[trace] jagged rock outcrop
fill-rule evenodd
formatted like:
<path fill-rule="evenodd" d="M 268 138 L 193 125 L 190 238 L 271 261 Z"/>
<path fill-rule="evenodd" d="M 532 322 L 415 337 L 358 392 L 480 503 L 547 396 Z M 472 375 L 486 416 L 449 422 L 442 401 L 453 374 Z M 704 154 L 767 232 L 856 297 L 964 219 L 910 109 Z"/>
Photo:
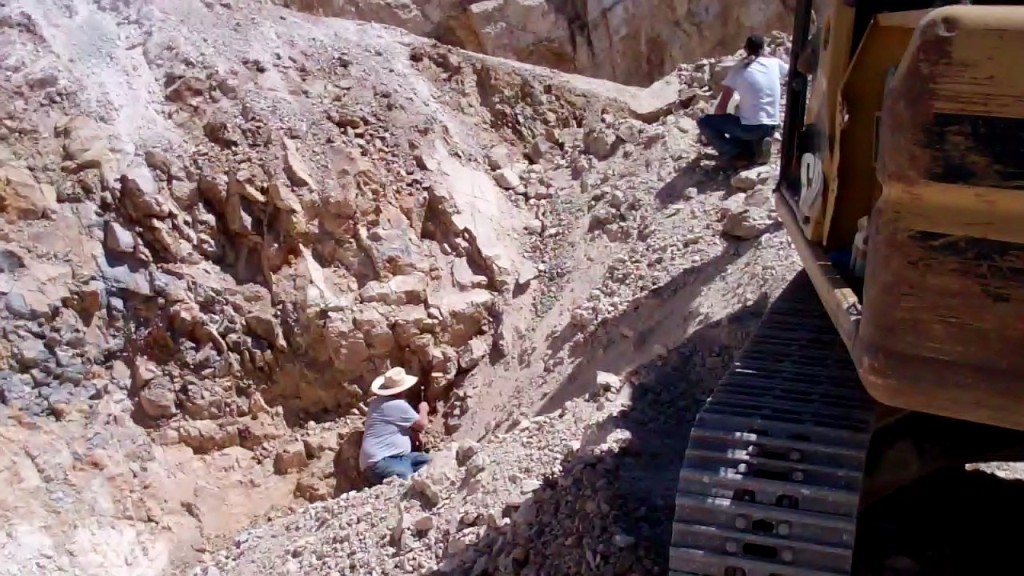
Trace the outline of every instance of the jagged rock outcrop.
<path fill-rule="evenodd" d="M 600 2 L 592 0 L 407 0 L 403 1 L 273 0 L 277 3 L 315 14 L 385 23 L 468 50 L 632 85 L 649 85 L 670 72 L 679 63 L 734 53 L 751 32 L 790 31 L 793 0 L 635 0 Z"/>
<path fill-rule="evenodd" d="M 88 85 L 76 93 L 88 70 L 57 56 L 59 48 L 33 33 L 50 5 L 15 5 L 7 10 L 23 25 L 9 30 L 9 38 L 34 44 L 42 53 L 33 69 L 13 64 L 8 103 L 40 92 L 57 106 L 4 111 L 8 131 L 0 173 L 1 207 L 8 218 L 23 222 L 4 241 L 4 335 L 13 352 L 7 364 L 5 402 L 32 414 L 57 413 L 56 406 L 97 395 L 86 383 L 121 355 L 132 371 L 125 390 L 138 402 L 137 420 L 152 427 L 172 421 L 246 418 L 263 403 L 280 409 L 293 420 L 325 413 L 351 414 L 361 402 L 368 379 L 396 363 L 425 378 L 431 403 L 444 399 L 456 375 L 479 363 L 489 350 L 491 319 L 502 297 L 534 268 L 517 245 L 511 205 L 482 166 L 466 159 L 466 145 L 434 116 L 431 89 L 399 90 L 413 63 L 407 48 L 318 50 L 319 37 L 302 38 L 307 22 L 286 15 L 279 44 L 264 57 L 228 36 L 214 52 L 182 48 L 166 30 L 170 22 L 140 8 L 135 11 L 148 27 L 140 56 L 127 56 L 119 46 L 98 47 L 96 55 L 139 60 L 159 82 L 159 92 L 127 91 L 146 105 L 144 118 L 122 115 L 115 126 L 88 112 L 90 101 L 112 96 Z M 494 98 L 519 88 L 513 75 L 488 77 Z M 38 88 L 37 68 L 47 69 L 54 82 Z M 356 31 L 357 25 L 337 21 L 331 33 Z M 206 8 L 210 17 L 225 16 L 225 7 Z M 538 100 L 540 114 L 560 115 Z M 294 95 L 278 92 L 283 86 L 295 86 Z M 48 236 L 42 246 L 32 234 Z"/>
<path fill-rule="evenodd" d="M 374 25 L 316 19 L 282 10 L 197 2 L 82 6 L 52 1 L 8 3 L 0 9 L 0 47 L 6 55 L 0 91 L 0 212 L 6 221 L 0 243 L 0 427 L 16 449 L 33 438 L 23 430 L 47 419 L 47 451 L 92 442 L 103 426 L 150 451 L 150 471 L 168 483 L 188 468 L 227 500 L 218 504 L 194 486 L 184 485 L 175 501 L 147 500 L 147 515 L 114 510 L 88 534 L 65 532 L 66 513 L 45 506 L 19 520 L 21 503 L 0 510 L 11 531 L 28 527 L 50 538 L 61 561 L 50 573 L 66 569 L 65 547 L 95 541 L 100 533 L 139 533 L 158 567 L 190 548 L 295 497 L 319 501 L 362 484 L 355 464 L 369 379 L 394 364 L 423 376 L 426 400 L 444 412 L 457 380 L 491 359 L 500 309 L 537 273 L 521 243 L 517 207 L 492 179 L 481 140 L 496 143 L 539 128 L 544 121 L 573 126 L 578 110 L 558 100 L 536 100 L 528 117 L 507 121 L 525 77 L 513 70 L 491 74 L 481 62 L 469 67 L 487 79 L 490 100 L 475 99 L 481 118 L 457 117 L 421 70 L 425 42 Z M 79 493 L 86 483 L 99 491 L 81 492 L 83 516 L 95 515 L 105 498 L 151 490 L 132 481 L 90 473 L 51 488 Z M 17 486 L 26 506 L 49 493 L 17 464 L 0 475 Z M 258 505 L 232 507 L 241 476 L 268 486 Z M 17 568 L 41 559 L 27 541 L 18 540 L 4 560 Z M 63 34 L 77 26 L 84 17 L 101 41 L 79 46 Z M 176 514 L 192 515 L 195 521 L 160 523 Z M 96 564 L 109 573 L 118 563 L 107 560 Z M 138 455 L 117 452 L 119 464 Z"/>

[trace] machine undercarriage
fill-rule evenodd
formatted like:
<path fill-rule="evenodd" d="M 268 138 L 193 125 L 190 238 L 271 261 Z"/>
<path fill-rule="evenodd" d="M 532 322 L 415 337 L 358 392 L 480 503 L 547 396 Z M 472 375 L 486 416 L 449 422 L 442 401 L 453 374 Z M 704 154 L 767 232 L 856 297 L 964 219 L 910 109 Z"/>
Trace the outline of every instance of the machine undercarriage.
<path fill-rule="evenodd" d="M 797 275 L 768 310 L 758 330 L 696 418 L 679 478 L 669 564 L 674 573 L 713 576 L 842 576 L 857 573 L 854 550 L 865 534 L 858 534 L 858 518 L 876 502 L 931 475 L 978 461 L 1024 459 L 1024 434 L 1017 431 L 914 412 L 894 410 L 874 402 L 862 386 L 847 349 L 834 328 L 805 272 Z"/>

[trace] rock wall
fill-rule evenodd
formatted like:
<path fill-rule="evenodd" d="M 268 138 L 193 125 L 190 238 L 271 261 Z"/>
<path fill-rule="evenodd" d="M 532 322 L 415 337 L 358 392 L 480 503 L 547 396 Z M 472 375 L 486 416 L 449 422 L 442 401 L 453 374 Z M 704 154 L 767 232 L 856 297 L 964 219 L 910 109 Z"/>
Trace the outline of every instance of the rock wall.
<path fill-rule="evenodd" d="M 632 85 L 649 85 L 673 70 L 678 63 L 735 53 L 750 32 L 789 31 L 793 0 L 409 0 L 401 1 L 275 0 L 294 9 L 329 16 L 367 20 L 392 25 L 469 50 Z"/>
<path fill-rule="evenodd" d="M 510 352 L 500 311 L 539 274 L 523 243 L 536 209 L 508 190 L 543 187 L 535 175 L 520 181 L 526 148 L 550 149 L 560 129 L 579 129 L 590 102 L 625 111 L 622 102 L 549 81 L 538 70 L 468 55 L 384 27 L 272 9 L 258 18 L 237 7 L 196 2 L 82 6 L 52 0 L 12 3 L 0 11 L 0 49 L 9 54 L 0 91 L 0 286 L 0 424 L 10 415 L 67 420 L 95 418 L 99 401 L 124 408 L 164 446 L 184 445 L 199 455 L 239 446 L 284 474 L 310 467 L 315 480 L 298 488 L 302 497 L 321 498 L 359 483 L 354 459 L 370 379 L 398 364 L 424 379 L 424 399 L 445 416 L 451 434 L 465 409 L 451 406 L 456 385 L 480 364 L 499 360 Z M 84 42 L 73 33 L 82 18 L 95 25 L 98 42 Z M 230 22 L 227 32 L 210 23 Z"/>
<path fill-rule="evenodd" d="M 370 378 L 398 364 L 421 377 L 438 424 L 428 442 L 454 430 L 466 409 L 455 392 L 469 373 L 510 353 L 501 311 L 517 295 L 528 291 L 537 274 L 522 238 L 535 210 L 504 187 L 529 163 L 522 150 L 550 131 L 582 124 L 584 93 L 507 63 L 484 61 L 380 25 L 324 19 L 254 4 L 170 0 L 131 4 L 20 0 L 0 7 L 0 215 L 0 437 L 11 466 L 0 466 L 0 481 L 17 487 L 16 497 L 0 501 L 0 521 L 23 536 L 0 549 L 15 571 L 49 556 L 67 563 L 66 549 L 101 540 L 105 530 L 150 542 L 154 565 L 194 553 L 204 539 L 227 536 L 248 521 L 294 499 L 322 500 L 361 485 L 356 461 Z M 81 498 L 80 506 L 50 505 L 63 491 Z M 132 558 L 101 561 L 105 575 Z M 99 516 L 86 533 L 67 526 Z M 42 481 L 32 468 L 53 468 Z"/>
<path fill-rule="evenodd" d="M 287 428 L 330 419 L 342 430 L 357 432 L 370 379 L 396 364 L 424 378 L 426 400 L 436 407 L 447 399 L 456 381 L 502 347 L 493 319 L 515 286 L 528 284 L 537 271 L 521 251 L 517 210 L 491 177 L 484 152 L 488 143 L 541 133 L 541 121 L 572 125 L 577 112 L 572 104 L 537 100 L 535 109 L 508 122 L 467 123 L 440 103 L 431 84 L 415 70 L 425 57 L 395 39 L 409 39 L 399 31 L 337 20 L 318 27 L 312 18 L 278 9 L 264 17 L 277 27 L 265 33 L 259 21 L 241 22 L 229 8 L 193 3 L 128 7 L 96 6 L 76 15 L 60 0 L 15 3 L 1 12 L 0 49 L 9 54 L 0 108 L 0 212 L 6 220 L 0 243 L 0 418 L 10 413 L 66 419 L 93 411 L 98 400 L 109 397 L 130 401 L 134 422 L 159 432 L 160 443 L 183 444 L 202 454 L 236 445 L 281 460 L 282 474 L 306 466 L 304 449 L 295 450 Z M 487 100 L 474 102 L 483 115 L 524 88 L 520 75 L 491 73 L 477 67 L 489 79 Z M 77 17 L 94 22 L 102 42 L 80 44 L 72 32 Z M 210 34 L 202 18 L 234 21 L 232 33 Z M 251 40 L 262 33 L 274 39 L 255 46 Z"/>

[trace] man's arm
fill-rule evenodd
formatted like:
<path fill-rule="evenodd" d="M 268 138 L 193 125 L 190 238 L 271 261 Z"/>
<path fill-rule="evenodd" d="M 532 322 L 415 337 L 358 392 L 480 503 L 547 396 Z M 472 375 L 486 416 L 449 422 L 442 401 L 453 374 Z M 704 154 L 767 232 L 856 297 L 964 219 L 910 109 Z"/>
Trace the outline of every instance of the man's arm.
<path fill-rule="evenodd" d="M 418 408 L 419 408 L 416 420 L 411 423 L 410 428 L 415 431 L 420 432 L 424 431 L 429 426 L 429 405 L 425 402 L 420 402 Z"/>
<path fill-rule="evenodd" d="M 729 104 L 734 94 L 734 89 L 728 86 L 723 86 L 722 92 L 717 102 L 713 113 L 717 115 L 727 113 Z"/>
<path fill-rule="evenodd" d="M 717 102 L 714 111 L 715 115 L 728 113 L 728 106 L 734 95 L 737 84 L 737 78 L 739 63 L 737 63 L 729 70 L 722 83 L 722 91 Z"/>
<path fill-rule="evenodd" d="M 419 403 L 419 411 L 415 410 L 405 399 L 393 402 L 388 402 L 387 407 L 388 411 L 386 417 L 389 421 L 402 429 L 411 429 L 418 432 L 427 429 L 429 422 L 428 413 L 429 409 L 428 405 L 424 402 Z"/>

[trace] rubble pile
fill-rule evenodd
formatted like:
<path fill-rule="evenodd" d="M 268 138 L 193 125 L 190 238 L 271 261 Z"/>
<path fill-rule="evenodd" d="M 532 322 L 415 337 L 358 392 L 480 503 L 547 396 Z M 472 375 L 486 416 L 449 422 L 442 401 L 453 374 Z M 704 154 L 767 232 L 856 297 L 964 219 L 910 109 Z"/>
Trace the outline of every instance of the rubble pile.
<path fill-rule="evenodd" d="M 691 418 L 699 400 L 724 368 L 721 345 L 738 328 L 750 329 L 749 319 L 720 326 L 715 337 L 690 344 L 624 380 L 599 371 L 586 394 L 552 414 L 521 420 L 510 431 L 491 435 L 481 442 L 463 441 L 434 454 L 432 463 L 409 482 L 390 480 L 371 490 L 351 492 L 329 502 L 314 504 L 302 512 L 247 530 L 193 574 L 249 574 L 264 571 L 286 574 L 598 574 L 603 573 L 662 574 L 667 541 L 663 528 L 671 519 L 674 472 L 664 473 L 678 454 L 668 440 L 657 441 L 655 432 L 669 432 Z M 654 376 L 672 385 L 652 387 Z M 639 472 L 645 465 L 661 474 Z M 699 363 L 704 370 L 694 371 L 692 363 Z"/>
<path fill-rule="evenodd" d="M 684 430 L 702 401 L 751 332 L 765 304 L 797 269 L 786 238 L 776 227 L 769 200 L 775 167 L 766 166 L 728 176 L 699 154 L 693 119 L 684 111 L 647 124 L 618 109 L 548 136 L 528 137 L 520 156 L 502 144 L 487 151 L 488 168 L 516 206 L 537 216 L 525 229 L 525 251 L 538 266 L 525 303 L 511 303 L 502 313 L 561 318 L 565 323 L 543 349 L 529 348 L 518 353 L 539 362 L 519 369 L 519 382 L 498 395 L 493 378 L 469 380 L 454 395 L 470 412 L 452 414 L 470 430 L 487 414 L 482 437 L 461 434 L 432 451 L 433 462 L 410 481 L 391 480 L 249 528 L 192 572 L 195 576 L 278 572 L 286 574 L 663 574 Z M 633 357 L 617 366 L 616 374 L 592 368 L 607 358 L 622 358 L 621 349 Z M 535 408 L 541 389 L 571 399 Z M 508 364 L 482 368 L 487 376 Z"/>

